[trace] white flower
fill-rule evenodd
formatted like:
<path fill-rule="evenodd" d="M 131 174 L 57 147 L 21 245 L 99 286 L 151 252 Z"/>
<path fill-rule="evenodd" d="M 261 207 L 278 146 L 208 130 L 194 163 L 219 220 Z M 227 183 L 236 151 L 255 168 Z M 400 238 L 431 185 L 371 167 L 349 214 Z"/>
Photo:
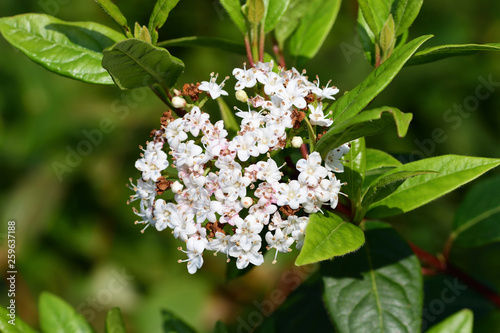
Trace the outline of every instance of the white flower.
<path fill-rule="evenodd" d="M 318 183 L 321 179 L 326 177 L 328 173 L 327 169 L 321 166 L 321 157 L 318 152 L 314 152 L 309 155 L 307 159 L 302 159 L 297 162 L 296 167 L 301 173 L 299 174 L 298 181 L 303 184 L 314 187 L 318 185 Z"/>
<path fill-rule="evenodd" d="M 322 103 L 318 103 L 318 106 L 315 108 L 313 105 L 309 104 L 309 108 L 311 112 L 309 115 L 310 123 L 313 125 L 323 126 L 328 127 L 332 125 L 334 121 L 326 117 L 331 114 L 331 112 L 326 115 L 325 116 L 322 110 Z"/>
<path fill-rule="evenodd" d="M 277 184 L 277 192 L 276 196 L 278 205 L 281 206 L 285 205 L 289 205 L 291 209 L 299 209 L 300 204 L 304 203 L 307 199 L 306 192 L 303 186 L 297 180 L 292 180 L 289 184 L 281 183 Z"/>
<path fill-rule="evenodd" d="M 294 243 L 294 238 L 286 236 L 281 229 L 277 228 L 273 236 L 272 231 L 268 231 L 265 236 L 266 241 L 268 244 L 268 248 L 276 248 L 276 253 L 272 264 L 276 263 L 276 260 L 278 252 L 286 253 L 291 251 L 290 246 Z"/>
<path fill-rule="evenodd" d="M 325 166 L 327 170 L 332 171 L 339 172 L 343 172 L 344 170 L 344 166 L 342 163 L 341 159 L 344 155 L 348 153 L 350 149 L 349 147 L 350 147 L 348 143 L 345 144 L 339 147 L 328 152 L 328 153 L 325 159 Z"/>
<path fill-rule="evenodd" d="M 303 141 L 302 137 L 298 136 L 294 136 L 292 139 L 291 143 L 292 147 L 296 148 L 300 148 L 303 143 Z"/>
<path fill-rule="evenodd" d="M 234 137 L 232 141 L 229 144 L 229 149 L 236 152 L 238 157 L 242 161 L 247 161 L 250 156 L 259 156 L 259 151 L 255 145 L 256 141 L 254 136 L 252 132 L 247 132 L 243 135 L 239 135 Z"/>
<path fill-rule="evenodd" d="M 229 255 L 229 251 L 230 247 L 234 246 L 234 243 L 230 241 L 231 237 L 231 236 L 218 231 L 218 232 L 215 233 L 215 238 L 210 240 L 206 247 L 207 250 L 214 251 L 214 255 L 219 252 L 223 253 L 224 254 Z"/>
<path fill-rule="evenodd" d="M 311 90 L 315 95 L 321 99 L 325 99 L 325 98 L 334 100 L 335 99 L 332 95 L 338 94 L 339 90 L 337 87 L 331 86 L 333 87 L 328 87 L 328 86 L 331 82 L 331 80 L 328 82 L 326 87 L 320 88 L 319 87 L 319 77 L 315 77 L 317 78 L 317 82 L 316 86 L 313 86 Z"/>
<path fill-rule="evenodd" d="M 255 74 L 259 71 L 257 69 L 253 68 L 251 68 L 247 70 L 245 64 L 243 69 L 237 68 L 234 69 L 232 73 L 233 75 L 238 81 L 235 86 L 235 90 L 240 90 L 246 88 L 250 88 L 256 85 L 257 81 L 256 76 Z"/>
<path fill-rule="evenodd" d="M 182 118 L 178 118 L 171 122 L 166 126 L 164 135 L 167 140 L 169 146 L 176 149 L 180 142 L 185 141 L 188 137 L 187 133 L 184 130 L 186 126 L 186 121 Z"/>
<path fill-rule="evenodd" d="M 211 73 L 210 75 L 211 77 L 209 82 L 207 81 L 202 81 L 198 89 L 202 91 L 207 91 L 210 95 L 212 99 L 215 99 L 222 95 L 226 96 L 229 94 L 225 91 L 221 89 L 224 87 L 224 82 L 226 81 L 227 77 L 224 79 L 220 85 L 217 85 L 216 81 L 218 76 L 218 74 Z"/>
<path fill-rule="evenodd" d="M 179 263 L 188 261 L 187 267 L 190 274 L 194 274 L 197 270 L 201 268 L 204 262 L 202 255 L 205 248 L 208 242 L 205 238 L 192 237 L 187 240 L 186 245 L 187 251 L 182 251 L 188 255 L 188 259 L 184 260 L 179 260 Z"/>
<path fill-rule="evenodd" d="M 237 258 L 236 265 L 238 269 L 243 269 L 247 267 L 251 263 L 256 266 L 260 266 L 264 261 L 263 255 L 259 251 L 261 246 L 261 242 L 254 242 L 248 250 L 246 250 L 236 245 L 232 246 L 229 251 L 229 255 Z"/>
<path fill-rule="evenodd" d="M 161 171 L 167 168 L 169 164 L 167 160 L 167 155 L 162 151 L 146 151 L 144 157 L 136 161 L 135 166 L 139 171 L 142 171 L 142 178 L 146 181 L 151 180 L 156 181 L 161 175 Z"/>
<path fill-rule="evenodd" d="M 298 82 L 295 80 L 290 80 L 285 89 L 279 89 L 277 92 L 277 96 L 282 99 L 281 106 L 284 109 L 289 109 L 292 105 L 300 109 L 304 109 L 307 104 L 304 98 L 309 93 L 303 86 L 299 86 Z"/>

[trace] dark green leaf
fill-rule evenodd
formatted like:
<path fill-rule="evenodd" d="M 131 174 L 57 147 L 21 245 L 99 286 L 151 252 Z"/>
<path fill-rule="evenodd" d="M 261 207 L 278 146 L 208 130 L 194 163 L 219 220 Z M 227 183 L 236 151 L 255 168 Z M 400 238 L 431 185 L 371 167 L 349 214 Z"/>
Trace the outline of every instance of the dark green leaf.
<path fill-rule="evenodd" d="M 224 323 L 219 320 L 218 320 L 215 325 L 213 333 L 229 333 L 229 331 L 227 327 Z"/>
<path fill-rule="evenodd" d="M 443 45 L 427 48 L 415 53 L 413 57 L 405 64 L 408 66 L 422 64 L 431 62 L 450 57 L 468 55 L 474 54 L 480 51 L 500 51 L 500 43 L 490 43 L 486 44 L 457 44 Z"/>
<path fill-rule="evenodd" d="M 303 278 L 315 270 L 314 265 L 308 265 L 299 267 L 293 270 L 289 270 L 283 274 L 283 284 L 290 290 L 294 290 L 288 296 L 279 288 L 272 292 L 270 298 L 262 301 L 256 306 L 258 311 L 264 316 L 263 324 L 258 327 L 253 331 L 250 323 L 255 322 L 255 312 L 251 312 L 247 317 L 243 316 L 238 322 L 241 332 L 270 333 L 328 333 L 335 332 L 334 328 L 326 312 L 322 299 L 322 285 L 319 274 L 314 274 L 302 283 Z"/>
<path fill-rule="evenodd" d="M 450 316 L 443 321 L 432 327 L 426 333 L 473 333 L 473 313 L 470 309 L 465 309 Z"/>
<path fill-rule="evenodd" d="M 49 70 L 58 74 L 86 82 L 98 84 L 114 84 L 111 78 L 101 64 L 102 53 L 104 49 L 125 38 L 123 35 L 109 28 L 96 23 L 88 22 L 66 22 L 45 14 L 25 14 L 12 17 L 5 17 L 0 19 L 0 31 L 8 42 L 19 49 L 29 58 Z"/>
<path fill-rule="evenodd" d="M 163 26 L 167 19 L 170 12 L 177 4 L 180 0 L 157 0 L 152 13 L 149 21 L 148 28 L 152 38 L 152 43 L 156 44 L 158 37 L 158 30 Z"/>
<path fill-rule="evenodd" d="M 10 318 L 11 314 L 9 310 L 2 305 L 0 308 L 0 332 L 5 333 L 35 333 L 36 331 L 32 329 L 29 325 L 22 321 L 19 317 L 14 315 L 15 321 L 11 316 Z M 11 306 L 9 303 L 7 306 Z"/>
<path fill-rule="evenodd" d="M 420 333 L 423 289 L 419 261 L 404 240 L 386 223 L 374 221 L 364 223 L 366 241 L 364 246 L 358 251 L 322 264 L 322 272 L 324 284 L 324 300 L 328 311 L 339 333 L 364 332 L 373 332 L 388 333 L 397 332 Z"/>
<path fill-rule="evenodd" d="M 432 36 L 427 35 L 415 39 L 394 51 L 393 55 L 386 61 L 372 72 L 366 79 L 355 88 L 344 95 L 332 104 L 333 116 L 334 123 L 342 122 L 356 115 L 362 110 L 390 83 L 406 62 L 418 48 L 421 44 Z"/>
<path fill-rule="evenodd" d="M 411 25 L 418 15 L 423 2 L 423 0 L 395 0 L 392 5 L 391 11 L 394 17 L 396 30 L 396 36 L 403 34 Z"/>
<path fill-rule="evenodd" d="M 184 65 L 181 60 L 174 57 L 166 50 L 137 39 L 128 39 L 114 45 L 114 46 L 105 50 L 102 65 L 111 75 L 116 84 L 122 89 L 129 89 L 147 86 L 157 83 L 163 86 L 172 87 L 184 69 Z"/>
<path fill-rule="evenodd" d="M 435 171 L 439 173 L 420 175 L 408 180 L 389 196 L 375 204 L 368 211 L 367 216 L 377 218 L 391 216 L 407 212 L 423 205 L 439 197 L 476 178 L 487 171 L 499 165 L 500 159 L 479 158 L 474 157 L 451 155 L 446 155 L 409 163 L 397 168 L 393 170 L 402 171 L 413 171 L 424 170 Z"/>
<path fill-rule="evenodd" d="M 294 62 L 297 66 L 301 67 L 310 59 L 316 55 L 331 29 L 336 18 L 340 8 L 341 0 L 312 0 L 300 22 L 298 27 L 291 37 L 289 46 L 290 54 L 294 57 Z"/>
<path fill-rule="evenodd" d="M 269 32 L 274 29 L 285 13 L 290 3 L 290 0 L 268 0 L 269 2 L 267 9 L 267 12 L 265 20 L 265 33 Z"/>
<path fill-rule="evenodd" d="M 351 142 L 350 143 L 350 152 L 344 156 L 344 173 L 337 173 L 338 178 L 347 184 L 342 187 L 342 192 L 346 194 L 350 200 L 352 205 L 355 205 L 361 198 L 361 190 L 363 183 L 365 172 L 366 161 L 365 142 L 365 138 L 360 138 Z"/>
<path fill-rule="evenodd" d="M 325 216 L 321 213 L 311 214 L 309 222 L 306 229 L 306 234 L 303 246 L 299 255 L 296 260 L 295 264 L 299 266 L 309 264 L 347 254 L 356 250 L 364 244 L 364 233 L 359 227 L 349 222 L 344 221 L 338 216 L 326 210 Z"/>
<path fill-rule="evenodd" d="M 168 333 L 173 333 L 171 332 L 180 333 L 195 333 L 197 332 L 186 323 L 171 312 L 167 310 L 162 310 L 163 332 Z"/>
<path fill-rule="evenodd" d="M 315 148 L 323 157 L 333 147 L 338 147 L 343 144 L 352 140 L 362 137 L 373 135 L 383 131 L 387 126 L 395 122 L 399 137 L 404 137 L 407 132 L 409 124 L 413 116 L 411 113 L 404 113 L 395 108 L 389 107 L 381 107 L 371 110 L 364 111 L 352 117 L 337 125 L 334 124 L 321 138 L 317 143 Z"/>
<path fill-rule="evenodd" d="M 476 247 L 500 241 L 500 178 L 497 177 L 492 179 L 479 183 L 469 192 L 457 211 L 453 223 L 453 232 L 450 237 L 454 240 L 454 244 L 461 247 Z"/>
<path fill-rule="evenodd" d="M 105 329 L 105 333 L 126 333 L 123 317 L 119 308 L 115 307 L 108 311 L 106 318 Z"/>
<path fill-rule="evenodd" d="M 39 302 L 40 322 L 40 327 L 44 333 L 61 332 L 84 333 L 93 333 L 94 331 L 82 315 L 78 314 L 70 305 L 58 297 L 49 293 L 45 292 L 41 294 Z"/>
<path fill-rule="evenodd" d="M 384 24 L 388 18 L 390 14 L 391 10 L 391 1 L 383 0 L 358 0 L 359 7 L 367 24 L 369 28 L 373 33 L 375 37 L 375 41 L 378 42 L 380 33 Z"/>
<path fill-rule="evenodd" d="M 246 29 L 245 18 L 242 12 L 239 0 L 220 0 L 220 2 L 225 9 L 228 13 L 232 20 L 244 36 L 246 33 Z"/>
<path fill-rule="evenodd" d="M 127 20 L 118 7 L 110 0 L 95 0 L 100 6 L 120 27 L 126 31 L 130 31 L 127 25 Z"/>
<path fill-rule="evenodd" d="M 375 46 L 376 42 L 374 34 L 370 28 L 363 15 L 361 8 L 358 8 L 358 34 L 364 50 L 365 57 L 369 63 L 373 66 L 375 65 Z"/>
<path fill-rule="evenodd" d="M 291 0 L 287 10 L 283 16 L 279 23 L 276 27 L 274 33 L 280 47 L 282 50 L 286 40 L 289 38 L 298 26 L 302 18 L 305 14 L 309 5 L 313 0 Z"/>
<path fill-rule="evenodd" d="M 239 43 L 229 40 L 221 38 L 215 37 L 192 36 L 190 37 L 186 37 L 159 42 L 156 46 L 161 47 L 169 48 L 174 47 L 208 47 L 226 51 L 231 52 L 237 53 L 242 55 L 246 55 L 246 50 L 244 44 Z"/>

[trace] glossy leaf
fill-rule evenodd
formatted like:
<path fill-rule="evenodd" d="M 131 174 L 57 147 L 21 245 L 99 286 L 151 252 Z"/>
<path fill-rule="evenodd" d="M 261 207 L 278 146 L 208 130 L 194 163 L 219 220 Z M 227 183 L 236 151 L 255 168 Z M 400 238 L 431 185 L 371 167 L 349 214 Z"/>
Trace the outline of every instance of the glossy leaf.
<path fill-rule="evenodd" d="M 246 27 L 245 18 L 242 12 L 240 2 L 239 0 L 220 0 L 221 5 L 223 6 L 228 13 L 230 17 L 242 34 L 246 34 Z"/>
<path fill-rule="evenodd" d="M 166 50 L 137 39 L 128 39 L 114 45 L 114 46 L 105 50 L 102 65 L 108 70 L 116 84 L 122 89 L 129 89 L 147 86 L 157 83 L 164 86 L 169 87 L 173 86 L 184 69 L 184 65 L 181 60 L 174 57 Z"/>
<path fill-rule="evenodd" d="M 309 264 L 339 256 L 355 251 L 364 244 L 364 233 L 359 227 L 349 222 L 344 221 L 338 216 L 326 210 L 326 214 L 318 213 L 310 215 L 310 219 L 306 229 L 306 234 L 303 246 L 300 253 L 295 262 L 298 266 Z"/>
<path fill-rule="evenodd" d="M 446 58 L 450 57 L 459 56 L 469 55 L 474 54 L 480 51 L 500 51 L 500 43 L 490 43 L 486 44 L 459 44 L 441 45 L 424 49 L 414 54 L 412 58 L 407 62 L 407 66 L 422 64 L 432 62 Z"/>
<path fill-rule="evenodd" d="M 363 224 L 365 231 L 366 242 L 362 248 L 355 252 L 339 258 L 331 262 L 323 263 L 321 269 L 324 285 L 324 300 L 328 311 L 339 333 L 362 332 L 397 332 L 420 333 L 423 291 L 419 261 L 404 240 L 388 224 L 377 221 L 371 221 Z"/>
<path fill-rule="evenodd" d="M 162 310 L 163 332 L 168 333 L 172 332 L 181 333 L 195 333 L 197 332 L 186 323 L 171 312 L 166 310 Z"/>
<path fill-rule="evenodd" d="M 157 0 L 152 13 L 149 20 L 148 29 L 151 35 L 153 44 L 156 44 L 158 37 L 158 30 L 163 26 L 167 19 L 170 12 L 177 4 L 180 0 Z"/>
<path fill-rule="evenodd" d="M 341 0 L 312 0 L 309 5 L 297 28 L 290 39 L 289 48 L 290 53 L 294 59 L 294 63 L 298 66 L 301 67 L 310 59 L 316 55 L 331 29 L 335 21 L 340 8 Z"/>
<path fill-rule="evenodd" d="M 397 131 L 399 137 L 405 137 L 411 120 L 413 116 L 411 113 L 404 113 L 395 108 L 387 107 L 381 107 L 375 109 L 362 112 L 352 117 L 337 125 L 334 124 L 321 138 L 317 143 L 315 148 L 323 157 L 333 147 L 338 147 L 345 143 L 358 138 L 377 134 L 383 131 L 386 127 L 395 122 Z"/>
<path fill-rule="evenodd" d="M 279 46 L 282 49 L 286 41 L 292 34 L 298 26 L 302 18 L 305 14 L 309 5 L 314 0 L 290 0 L 288 8 L 276 27 L 274 33 Z"/>
<path fill-rule="evenodd" d="M 453 223 L 453 232 L 451 235 L 455 245 L 462 247 L 472 247 L 481 246 L 500 241 L 500 177 L 484 181 L 474 186 L 460 206 L 457 211 Z"/>
<path fill-rule="evenodd" d="M 206 47 L 213 48 L 225 51 L 232 52 L 243 55 L 246 55 L 246 50 L 244 44 L 238 43 L 231 40 L 216 37 L 194 36 L 185 37 L 163 41 L 159 43 L 155 46 L 168 48 L 173 47 Z"/>
<path fill-rule="evenodd" d="M 408 180 L 389 196 L 375 204 L 368 211 L 367 216 L 377 218 L 391 216 L 407 212 L 424 205 L 429 202 L 442 196 L 477 177 L 500 164 L 500 159 L 481 158 L 455 155 L 446 155 L 408 163 L 392 171 L 414 171 L 423 170 L 436 171 L 436 173 L 420 175 Z"/>
<path fill-rule="evenodd" d="M 355 205 L 361 198 L 361 191 L 364 180 L 366 164 L 365 139 L 364 138 L 360 138 L 351 142 L 350 143 L 350 152 L 344 156 L 344 173 L 337 173 L 336 176 L 343 182 L 348 183 L 342 187 L 342 192 L 346 194 L 352 205 Z"/>
<path fill-rule="evenodd" d="M 473 312 L 467 308 L 448 317 L 443 321 L 435 325 L 429 329 L 426 333 L 473 333 Z"/>
<path fill-rule="evenodd" d="M 391 57 L 380 66 L 373 71 L 365 80 L 356 87 L 344 95 L 332 104 L 333 117 L 334 123 L 342 122 L 356 115 L 362 110 L 390 83 L 406 62 L 420 46 L 424 42 L 432 36 L 426 35 L 415 39 L 394 51 Z"/>
<path fill-rule="evenodd" d="M 126 31 L 130 30 L 129 29 L 127 25 L 127 21 L 126 17 L 122 14 L 121 10 L 110 0 L 95 0 L 99 5 L 113 20 L 117 24 Z"/>
<path fill-rule="evenodd" d="M 68 77 L 86 82 L 98 84 L 114 84 L 111 78 L 101 64 L 102 53 L 104 49 L 125 38 L 125 36 L 105 26 L 90 22 L 66 22 L 48 15 L 40 14 L 25 14 L 12 17 L 5 17 L 0 19 L 0 31 L 8 42 L 22 51 L 27 57 L 52 72 Z"/>
<path fill-rule="evenodd" d="M 15 316 L 15 320 L 13 322 L 11 316 L 10 318 L 10 313 L 8 309 L 2 305 L 0 308 L 0 332 L 5 333 L 33 333 L 38 332 L 34 330 L 17 316 Z M 8 322 L 10 321 L 15 324 L 15 325 Z M 11 306 L 8 303 L 7 306 Z"/>
<path fill-rule="evenodd" d="M 362 201 L 360 205 L 358 205 L 354 221 L 357 222 L 361 221 L 364 217 L 366 212 L 372 204 L 378 202 L 391 194 L 409 178 L 428 173 L 433 173 L 428 171 L 398 171 L 398 168 L 397 168 L 377 178 L 366 190 L 363 195 Z"/>
<path fill-rule="evenodd" d="M 375 41 L 378 42 L 380 33 L 384 24 L 388 18 L 390 14 L 391 6 L 391 1 L 383 0 L 358 0 L 359 7 L 367 24 L 369 28 L 373 33 L 375 37 Z"/>
<path fill-rule="evenodd" d="M 265 33 L 269 32 L 274 29 L 285 13 L 290 3 L 290 0 L 268 0 L 269 2 L 267 9 L 267 12 L 265 20 Z"/>
<path fill-rule="evenodd" d="M 41 294 L 39 302 L 40 324 L 41 329 L 44 333 L 61 332 L 84 333 L 93 333 L 94 331 L 82 315 L 78 313 L 67 303 L 58 297 L 49 293 L 45 292 Z"/>
<path fill-rule="evenodd" d="M 126 333 L 123 317 L 119 308 L 115 307 L 108 311 L 106 318 L 105 327 L 105 332 L 108 333 Z"/>
<path fill-rule="evenodd" d="M 369 170 L 370 171 L 385 167 L 396 167 L 402 165 L 402 163 L 387 153 L 383 151 L 370 148 L 366 148 L 366 166 L 367 174 Z"/>

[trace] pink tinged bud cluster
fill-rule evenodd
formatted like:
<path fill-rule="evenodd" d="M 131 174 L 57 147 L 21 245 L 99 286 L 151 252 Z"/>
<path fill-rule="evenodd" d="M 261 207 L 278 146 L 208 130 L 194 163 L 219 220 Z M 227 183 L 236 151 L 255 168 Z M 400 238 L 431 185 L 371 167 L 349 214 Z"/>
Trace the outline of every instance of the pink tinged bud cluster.
<path fill-rule="evenodd" d="M 309 118 L 312 125 L 328 127 L 333 123 L 322 111 L 321 99 L 333 99 L 332 95 L 339 91 L 335 88 L 319 88 L 319 82 L 309 82 L 305 76 L 295 70 L 272 72 L 273 63 L 258 63 L 255 68 L 234 69 L 233 76 L 238 80 L 234 89 L 240 91 L 261 84 L 266 95 L 248 98 L 248 110 L 235 112 L 241 120 L 240 131 L 230 139 L 222 121 L 211 123 L 209 115 L 195 106 L 181 118 L 173 120 L 161 128 L 154 141 L 150 142 L 135 165 L 142 174 L 136 185 L 128 186 L 135 192 L 130 201 L 140 201 L 139 208 L 133 211 L 142 219 L 136 223 L 154 226 L 159 231 L 170 229 L 174 236 L 187 244 L 184 252 L 189 273 L 195 273 L 203 264 L 203 251 L 225 254 L 228 261 L 233 257 L 239 270 L 251 264 L 260 265 L 265 261 L 262 252 L 264 248 L 276 250 L 273 262 L 276 262 L 277 254 L 289 252 L 294 244 L 297 249 L 302 248 L 309 214 L 319 212 L 324 205 L 336 208 L 341 185 L 334 172 L 343 172 L 342 158 L 349 150 L 349 146 L 345 145 L 330 152 L 324 162 L 319 153 L 313 152 L 296 163 L 297 179 L 284 180 L 281 168 L 269 154 L 284 148 L 284 142 L 291 141 L 287 136 L 293 126 L 292 112 L 297 109 L 309 109 Z M 177 179 L 169 185 L 176 202 L 169 202 L 157 197 L 156 183 L 163 176 Z M 210 81 L 203 81 L 198 89 L 208 92 L 213 99 L 228 94 L 222 89 L 225 79 L 220 86 L 216 84 L 217 75 L 212 74 Z M 287 216 L 277 210 L 286 205 L 295 212 Z M 308 104 L 305 97 L 314 93 L 314 103 Z M 175 169 L 177 176 L 172 176 L 170 169 Z"/>

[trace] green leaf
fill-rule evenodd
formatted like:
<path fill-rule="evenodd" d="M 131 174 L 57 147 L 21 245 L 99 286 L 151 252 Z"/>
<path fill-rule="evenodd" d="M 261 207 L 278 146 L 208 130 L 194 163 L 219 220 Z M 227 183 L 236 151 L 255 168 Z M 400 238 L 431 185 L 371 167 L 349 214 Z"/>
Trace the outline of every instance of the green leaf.
<path fill-rule="evenodd" d="M 226 39 L 214 37 L 196 36 L 192 36 L 188 37 L 185 37 L 163 41 L 159 43 L 155 46 L 168 48 L 175 47 L 208 47 L 230 52 L 232 52 L 243 55 L 246 55 L 246 50 L 244 44 L 239 43 Z"/>
<path fill-rule="evenodd" d="M 338 216 L 328 211 L 327 210 L 325 215 L 318 213 L 310 215 L 310 219 L 306 229 L 306 234 L 303 246 L 299 255 L 296 260 L 295 264 L 299 266 L 309 264 L 339 256 L 355 251 L 363 245 L 365 239 L 363 231 L 355 225 L 349 222 L 344 221 Z"/>
<path fill-rule="evenodd" d="M 158 30 L 163 26 L 167 19 L 170 12 L 177 4 L 180 0 L 158 0 L 155 5 L 152 13 L 149 20 L 148 29 L 151 35 L 153 45 L 157 43 L 158 37 Z"/>
<path fill-rule="evenodd" d="M 367 172 L 386 167 L 397 167 L 403 164 L 402 163 L 387 153 L 377 149 L 367 148 L 366 151 L 366 170 Z"/>
<path fill-rule="evenodd" d="M 247 0 L 246 7 L 246 14 L 249 21 L 252 25 L 256 25 L 260 23 L 264 18 L 266 10 L 263 0 Z"/>
<path fill-rule="evenodd" d="M 241 10 L 240 1 L 238 0 L 220 0 L 221 5 L 223 6 L 228 13 L 230 17 L 235 24 L 243 35 L 247 34 L 246 33 L 246 27 L 245 18 Z"/>
<path fill-rule="evenodd" d="M 174 57 L 166 50 L 137 39 L 128 39 L 114 45 L 114 46 L 105 50 L 102 65 L 111 75 L 116 84 L 122 89 L 129 89 L 147 86 L 157 83 L 163 86 L 172 87 L 183 71 L 184 65 L 182 61 Z"/>
<path fill-rule="evenodd" d="M 378 42 L 380 33 L 384 24 L 388 18 L 390 14 L 391 6 L 391 1 L 383 0 L 358 0 L 359 7 L 366 22 L 370 30 L 375 36 L 375 41 Z"/>
<path fill-rule="evenodd" d="M 105 332 L 108 333 L 126 333 L 124 320 L 122 315 L 120 309 L 116 307 L 115 307 L 108 311 L 106 318 L 105 327 Z"/>
<path fill-rule="evenodd" d="M 340 123 L 356 115 L 362 110 L 390 83 L 406 62 L 418 48 L 424 42 L 432 36 L 426 35 L 415 39 L 394 51 L 391 57 L 371 73 L 365 80 L 352 90 L 344 95 L 332 104 L 333 118 L 334 122 Z"/>
<path fill-rule="evenodd" d="M 453 223 L 453 232 L 450 237 L 454 240 L 454 244 L 463 248 L 481 246 L 500 241 L 500 176 L 480 183 L 473 187 L 457 210 Z"/>
<path fill-rule="evenodd" d="M 290 39 L 289 47 L 290 53 L 294 58 L 294 62 L 297 66 L 301 67 L 310 59 L 316 55 L 331 29 L 336 18 L 340 8 L 341 0 L 312 0 L 303 16 L 297 29 L 293 34 Z"/>
<path fill-rule="evenodd" d="M 195 333 L 197 332 L 186 323 L 171 312 L 167 310 L 162 310 L 163 330 L 163 332 L 168 333 L 172 332 L 179 333 Z"/>
<path fill-rule="evenodd" d="M 127 32 L 131 31 L 130 30 L 127 24 L 127 20 L 118 7 L 110 0 L 95 0 L 104 11 L 112 18 L 114 22 Z"/>
<path fill-rule="evenodd" d="M 361 198 L 361 189 L 363 184 L 365 173 L 366 163 L 365 140 L 364 138 L 360 138 L 351 142 L 350 143 L 350 152 L 344 156 L 344 173 L 337 173 L 338 178 L 347 184 L 342 187 L 342 192 L 346 194 L 354 207 Z"/>
<path fill-rule="evenodd" d="M 397 128 L 398 136 L 403 138 L 406 134 L 413 115 L 410 113 L 404 113 L 395 108 L 385 106 L 371 110 L 364 111 L 348 119 L 341 123 L 334 124 L 321 138 L 317 143 L 315 149 L 324 157 L 332 147 L 338 147 L 345 143 L 358 138 L 377 134 L 383 131 L 386 127 L 395 122 Z"/>
<path fill-rule="evenodd" d="M 49 293 L 45 292 L 41 294 L 39 302 L 40 322 L 41 331 L 48 333 L 57 332 L 88 333 L 92 333 L 94 331 L 82 315 L 77 313 L 70 305 L 58 297 Z"/>
<path fill-rule="evenodd" d="M 473 333 L 473 313 L 470 309 L 465 309 L 446 318 L 446 319 L 430 328 L 426 333 Z"/>
<path fill-rule="evenodd" d="M 24 322 L 17 316 L 13 317 L 15 318 L 14 322 L 10 315 L 11 315 L 8 309 L 2 306 L 0 308 L 0 332 L 7 333 L 35 333 L 36 331 L 32 329 L 29 325 Z M 10 304 L 6 305 L 10 307 Z M 15 324 L 10 323 L 15 323 Z"/>
<path fill-rule="evenodd" d="M 283 49 L 285 42 L 292 34 L 298 26 L 302 18 L 305 14 L 309 5 L 313 0 L 290 0 L 288 8 L 276 27 L 274 33 L 280 49 Z"/>
<path fill-rule="evenodd" d="M 422 64 L 432 62 L 446 58 L 450 57 L 459 56 L 469 55 L 474 54 L 480 51 L 500 51 L 500 43 L 489 43 L 487 44 L 459 44 L 441 45 L 424 49 L 418 52 L 407 62 L 407 66 Z"/>
<path fill-rule="evenodd" d="M 229 333 L 229 331 L 227 327 L 224 323 L 219 320 L 218 320 L 215 325 L 213 333 Z"/>
<path fill-rule="evenodd" d="M 379 44 L 381 49 L 382 55 L 382 62 L 383 62 L 392 55 L 396 41 L 395 28 L 395 24 L 392 13 L 387 20 L 382 28 L 380 35 L 380 42 Z"/>
<path fill-rule="evenodd" d="M 0 31 L 8 42 L 22 51 L 27 57 L 52 72 L 75 79 L 96 84 L 113 84 L 112 80 L 101 64 L 103 50 L 118 41 L 123 40 L 125 36 L 109 28 L 93 22 L 66 22 L 45 14 L 26 14 L 10 17 L 0 18 Z"/>
<path fill-rule="evenodd" d="M 265 20 L 265 27 L 264 31 L 267 33 L 273 30 L 282 18 L 288 8 L 289 4 L 290 4 L 290 0 L 270 0 L 267 8 L 267 12 Z"/>
<path fill-rule="evenodd" d="M 387 224 L 376 220 L 364 223 L 366 241 L 364 246 L 358 251 L 339 258 L 331 262 L 323 263 L 321 271 L 324 284 L 324 300 L 328 311 L 339 333 L 362 332 L 383 332 L 388 333 L 397 332 L 420 333 L 421 321 L 423 288 L 419 261 L 404 240 Z"/>
<path fill-rule="evenodd" d="M 499 165 L 500 159 L 481 158 L 464 156 L 450 155 L 446 155 L 409 163 L 395 169 L 392 171 L 411 171 L 424 170 L 435 171 L 439 173 L 420 175 L 408 180 L 389 196 L 373 205 L 369 210 L 367 214 L 368 217 L 376 218 L 392 216 L 410 211 L 423 205 L 439 197 L 476 178 L 487 171 Z"/>
<path fill-rule="evenodd" d="M 223 119 L 225 128 L 235 134 L 240 128 L 240 127 L 234 113 L 234 110 L 230 109 L 223 99 L 221 98 L 216 98 L 217 102 Z"/>
<path fill-rule="evenodd" d="M 378 202 L 391 194 L 409 178 L 428 173 L 434 173 L 431 171 L 400 171 L 396 168 L 381 176 L 372 183 L 363 194 L 362 202 L 358 206 L 356 210 L 356 215 L 353 222 L 360 222 L 364 217 L 366 212 L 372 204 Z"/>
<path fill-rule="evenodd" d="M 418 14 L 423 3 L 423 0 L 395 0 L 392 5 L 391 12 L 394 16 L 396 31 L 396 36 L 403 34 L 411 25 L 418 15 Z"/>

